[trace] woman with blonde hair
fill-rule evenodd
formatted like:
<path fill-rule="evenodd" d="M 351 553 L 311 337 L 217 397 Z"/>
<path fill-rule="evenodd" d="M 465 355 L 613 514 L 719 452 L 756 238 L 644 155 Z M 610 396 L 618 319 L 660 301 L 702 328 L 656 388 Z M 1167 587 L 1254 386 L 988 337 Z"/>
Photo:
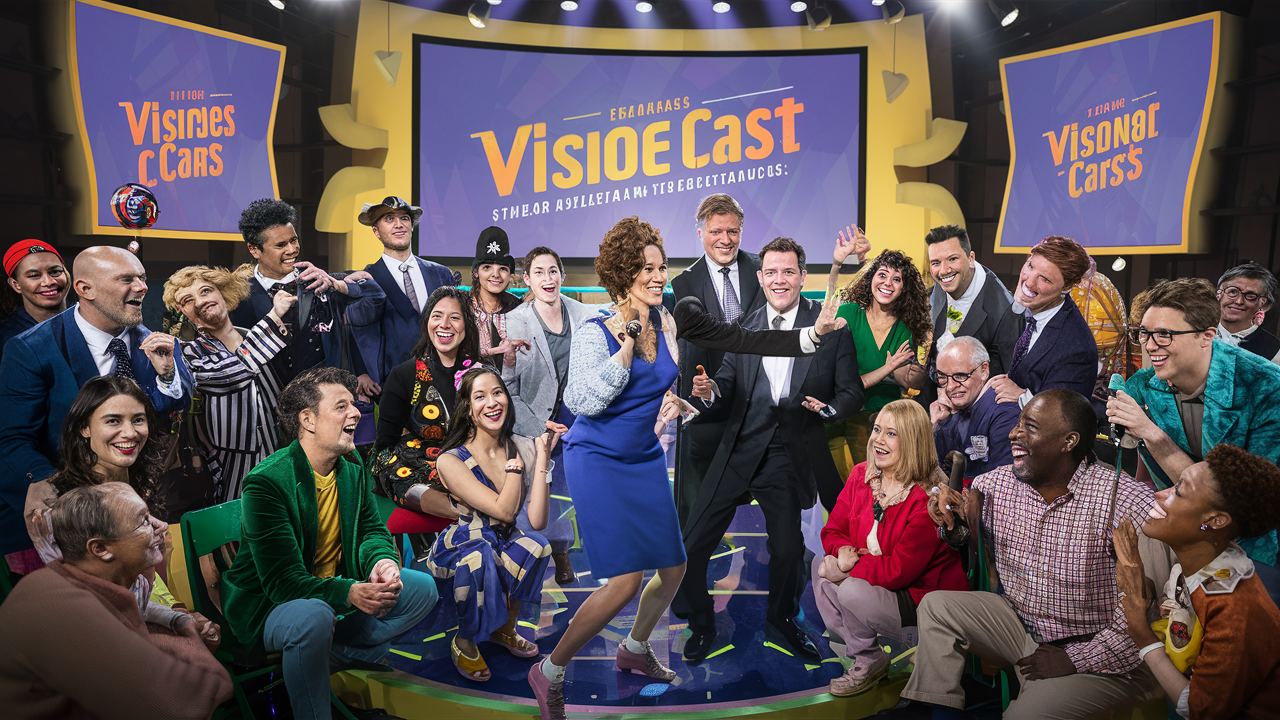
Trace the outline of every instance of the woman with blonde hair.
<path fill-rule="evenodd" d="M 242 478 L 257 464 L 279 448 L 274 409 L 282 384 L 269 363 L 288 344 L 291 330 L 282 318 L 298 297 L 285 291 L 275 293 L 272 310 L 250 329 L 234 327 L 229 313 L 249 296 L 254 266 L 245 264 L 233 272 L 221 267 L 191 266 L 180 269 L 165 282 L 163 299 L 167 307 L 180 311 L 195 328 L 195 339 L 180 343 L 182 354 L 204 399 L 202 412 L 195 413 L 197 436 L 207 451 L 210 468 L 219 485 L 217 500 L 223 502 L 240 498 Z"/>
<path fill-rule="evenodd" d="M 874 419 L 866 449 L 867 460 L 853 469 L 821 534 L 825 556 L 815 559 L 812 569 L 815 601 L 832 638 L 832 646 L 853 661 L 847 673 L 831 681 L 830 694 L 843 697 L 867 691 L 887 673 L 891 660 L 876 640 L 877 633 L 914 645 L 917 606 L 926 594 L 934 590 L 968 590 L 968 583 L 957 553 L 943 543 L 928 512 L 929 490 L 945 479 L 940 472 L 929 417 L 917 402 L 905 399 L 888 402 Z"/>

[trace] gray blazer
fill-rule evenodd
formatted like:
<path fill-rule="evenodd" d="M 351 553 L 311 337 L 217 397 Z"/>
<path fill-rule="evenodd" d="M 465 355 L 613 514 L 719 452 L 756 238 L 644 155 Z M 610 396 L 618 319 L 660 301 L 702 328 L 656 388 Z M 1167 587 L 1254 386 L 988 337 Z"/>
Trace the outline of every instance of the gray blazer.
<path fill-rule="evenodd" d="M 532 302 L 526 302 L 506 314 L 507 334 L 508 339 L 522 339 L 530 342 L 533 349 L 518 351 L 514 367 L 502 367 L 503 377 L 508 386 L 515 415 L 514 433 L 535 438 L 546 431 L 545 422 L 552 418 L 558 393 L 559 383 L 545 335 Z M 562 296 L 561 301 L 567 311 L 570 329 L 576 330 L 587 320 L 597 315 L 610 305 L 590 305 Z"/>

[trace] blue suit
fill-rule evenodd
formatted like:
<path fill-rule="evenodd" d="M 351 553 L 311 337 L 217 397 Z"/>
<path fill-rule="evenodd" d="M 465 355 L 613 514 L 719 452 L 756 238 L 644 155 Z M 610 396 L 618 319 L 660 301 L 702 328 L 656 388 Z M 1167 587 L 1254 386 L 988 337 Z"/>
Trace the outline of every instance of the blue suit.
<path fill-rule="evenodd" d="M 1098 364 L 1099 360 L 1096 342 L 1090 329 L 1072 298 L 1068 296 L 1064 299 L 1062 307 L 1050 320 L 1024 358 L 1007 373 L 1015 384 L 1036 394 L 1052 388 L 1064 388 L 1078 392 L 1087 399 L 1091 399 L 1099 371 Z M 1019 334 L 1026 328 L 1025 316 L 1019 323 Z"/>
<path fill-rule="evenodd" d="M 52 475 L 59 457 L 62 422 L 78 392 L 85 382 L 100 374 L 73 314 L 74 306 L 12 339 L 6 346 L 0 368 L 0 444 L 0 553 L 7 553 L 32 547 L 22 517 L 28 486 Z M 182 398 L 172 398 L 159 391 L 152 363 L 138 347 L 150 331 L 139 325 L 128 332 L 133 371 L 138 383 L 162 417 L 184 409 L 194 382 L 174 341 L 176 367 L 184 389 Z M 152 428 L 154 434 L 168 428 Z"/>
<path fill-rule="evenodd" d="M 353 368 L 357 375 L 368 374 L 374 382 L 381 383 L 395 366 L 408 360 L 412 349 L 419 338 L 421 317 L 399 286 L 384 262 L 380 259 L 365 267 L 385 294 L 385 299 L 357 309 L 348 309 L 348 318 L 358 351 L 352 354 Z M 418 263 L 427 287 L 427 297 L 418 298 L 421 308 L 425 310 L 429 295 L 439 287 L 455 285 L 456 280 L 453 272 L 443 265 L 414 256 Z"/>
<path fill-rule="evenodd" d="M 945 462 L 947 454 L 952 451 L 959 451 L 967 455 L 964 478 L 970 480 L 979 475 L 1012 463 L 1009 434 L 1020 418 L 1020 408 L 1016 401 L 997 403 L 995 391 L 988 389 L 965 411 L 955 413 L 938 425 L 934 432 L 935 443 L 939 462 Z"/>
<path fill-rule="evenodd" d="M 3 347 L 12 339 L 18 335 L 34 327 L 38 324 L 21 304 L 17 310 L 0 324 L 0 357 L 2 357 Z"/>

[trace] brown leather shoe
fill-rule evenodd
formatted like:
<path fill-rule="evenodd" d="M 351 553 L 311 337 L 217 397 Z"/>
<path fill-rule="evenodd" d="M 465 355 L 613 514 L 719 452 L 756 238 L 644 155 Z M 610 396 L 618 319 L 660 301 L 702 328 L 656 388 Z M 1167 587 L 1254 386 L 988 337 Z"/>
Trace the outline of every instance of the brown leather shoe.
<path fill-rule="evenodd" d="M 552 552 L 552 558 L 556 566 L 555 580 L 560 586 L 570 584 L 576 581 L 576 576 L 574 572 L 569 558 L 567 552 Z"/>

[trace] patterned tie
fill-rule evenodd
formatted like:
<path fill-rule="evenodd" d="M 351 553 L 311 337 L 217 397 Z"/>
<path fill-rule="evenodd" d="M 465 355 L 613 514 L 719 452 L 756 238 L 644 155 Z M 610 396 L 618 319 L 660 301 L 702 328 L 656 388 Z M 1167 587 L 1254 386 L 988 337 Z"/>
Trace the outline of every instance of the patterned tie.
<path fill-rule="evenodd" d="M 1024 330 L 1016 342 L 1013 356 L 1010 368 L 1010 373 L 1027 354 L 1031 341 L 1032 336 L 1036 328 L 1037 322 L 1029 310 L 1025 314 L 1027 324 Z"/>
<path fill-rule="evenodd" d="M 737 294 L 730 280 L 730 267 L 722 267 L 718 270 L 724 277 L 724 288 L 722 305 L 722 309 L 725 321 L 731 323 L 735 321 L 741 316 L 742 312 Z"/>
<path fill-rule="evenodd" d="M 135 379 L 132 368 L 131 360 L 125 343 L 119 338 L 115 338 L 110 341 L 106 350 L 117 359 L 113 374 L 119 376 L 131 379 Z"/>
<path fill-rule="evenodd" d="M 772 324 L 772 328 L 775 330 L 781 330 L 784 319 L 783 315 L 778 315 L 773 318 Z"/>
<path fill-rule="evenodd" d="M 415 311 L 420 314 L 421 310 L 415 287 L 410 274 L 410 262 L 407 261 L 398 266 L 403 275 L 405 292 L 409 300 Z"/>

